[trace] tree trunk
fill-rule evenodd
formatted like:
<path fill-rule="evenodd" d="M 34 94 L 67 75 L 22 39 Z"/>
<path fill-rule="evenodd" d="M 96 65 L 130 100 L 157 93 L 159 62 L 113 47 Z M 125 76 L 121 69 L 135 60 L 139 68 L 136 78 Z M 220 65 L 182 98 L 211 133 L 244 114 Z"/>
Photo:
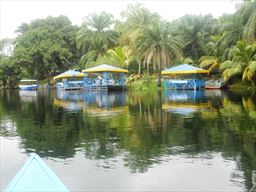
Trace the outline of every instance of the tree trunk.
<path fill-rule="evenodd" d="M 158 103 L 157 101 L 159 113 L 158 116 L 159 114 L 158 123 L 158 129 L 159 131 L 163 129 L 163 119 L 162 104 L 162 91 L 158 89 L 157 92 L 157 99 Z"/>
<path fill-rule="evenodd" d="M 7 82 L 7 80 L 5 79 L 1 80 L 3 81 L 3 88 L 6 88 Z"/>
<path fill-rule="evenodd" d="M 158 51 L 157 55 L 157 59 L 158 69 L 158 79 L 157 86 L 160 87 L 161 87 L 161 56 L 159 48 L 157 48 L 157 53 Z"/>
<path fill-rule="evenodd" d="M 160 87 L 161 87 L 161 70 L 159 70 L 158 75 L 158 79 L 157 86 Z"/>
<path fill-rule="evenodd" d="M 252 87 L 255 88 L 255 84 L 253 80 L 251 80 Z"/>
<path fill-rule="evenodd" d="M 141 61 L 139 59 L 139 63 L 138 76 L 142 75 L 141 74 Z"/>

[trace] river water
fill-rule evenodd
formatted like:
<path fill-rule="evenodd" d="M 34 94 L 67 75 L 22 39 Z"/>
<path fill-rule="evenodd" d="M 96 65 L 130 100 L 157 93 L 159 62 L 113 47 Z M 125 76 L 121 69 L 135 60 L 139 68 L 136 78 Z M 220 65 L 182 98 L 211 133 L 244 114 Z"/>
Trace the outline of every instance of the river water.
<path fill-rule="evenodd" d="M 56 91 L 41 90 L 37 92 L 30 91 L 0 91 L 0 185 L 2 191 L 28 158 L 30 153 L 36 152 L 59 177 L 71 191 L 245 191 L 254 190 L 256 179 L 256 96 L 252 93 L 232 92 L 216 90 L 208 91 L 173 91 L 149 93 L 145 92 L 108 92 Z"/>

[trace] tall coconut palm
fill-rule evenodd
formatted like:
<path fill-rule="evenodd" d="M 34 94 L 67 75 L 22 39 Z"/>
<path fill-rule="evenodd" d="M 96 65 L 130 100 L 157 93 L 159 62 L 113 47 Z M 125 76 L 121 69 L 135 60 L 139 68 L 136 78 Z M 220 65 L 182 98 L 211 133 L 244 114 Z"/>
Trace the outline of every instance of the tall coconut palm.
<path fill-rule="evenodd" d="M 238 40 L 239 40 L 242 38 L 243 28 L 243 20 L 241 16 L 242 15 L 236 14 L 232 15 L 223 15 L 223 16 L 219 18 L 217 26 L 218 30 L 218 34 L 220 35 L 219 44 L 220 45 L 225 48 L 228 49 L 236 44 Z"/>
<path fill-rule="evenodd" d="M 220 70 L 222 71 L 222 76 L 223 74 L 224 79 L 228 80 L 233 77 L 236 76 L 241 76 L 243 81 L 249 81 L 254 85 L 255 85 L 256 77 L 256 43 L 251 45 L 245 45 L 247 44 L 243 41 L 239 41 L 235 47 L 230 50 L 230 60 L 228 60 L 221 64 Z"/>
<path fill-rule="evenodd" d="M 143 31 L 143 35 L 138 38 L 137 40 L 137 44 L 136 49 L 137 50 L 139 54 L 145 54 L 144 65 L 147 65 L 147 69 L 150 64 L 153 64 L 154 69 L 157 69 L 158 75 L 158 82 L 157 84 L 160 88 L 161 84 L 161 74 L 162 68 L 172 63 L 175 59 L 179 58 L 179 60 L 182 56 L 181 51 L 181 41 L 170 34 L 168 29 L 166 23 L 159 23 L 152 26 L 150 26 Z"/>
<path fill-rule="evenodd" d="M 77 46 L 77 48 L 81 51 L 83 56 L 82 55 L 81 61 L 83 65 L 90 63 L 93 61 L 95 61 L 100 57 L 107 52 L 108 49 L 114 47 L 117 43 L 118 34 L 115 30 L 111 30 L 111 25 L 114 23 L 113 16 L 104 12 L 103 12 L 99 14 L 93 14 L 86 17 L 82 25 L 80 30 L 78 31 L 76 40 Z"/>
<path fill-rule="evenodd" d="M 243 33 L 243 37 L 244 39 L 247 43 L 251 43 L 256 42 L 256 1 L 254 0 L 245 1 L 240 10 L 241 14 L 243 17 L 245 25 Z"/>
<path fill-rule="evenodd" d="M 160 20 L 160 16 L 156 13 L 152 13 L 146 8 L 141 5 L 143 4 L 138 4 L 134 5 L 128 5 L 128 7 L 126 11 L 122 12 L 122 17 L 126 18 L 126 22 L 121 23 L 117 26 L 121 31 L 123 35 L 123 40 L 127 42 L 134 43 L 136 40 L 141 34 L 144 29 L 150 25 Z"/>
<path fill-rule="evenodd" d="M 173 31 L 181 36 L 185 43 L 184 44 L 183 50 L 185 58 L 186 57 L 190 57 L 197 63 L 198 59 L 203 55 L 205 54 L 204 47 L 206 43 L 207 43 L 211 34 L 212 34 L 213 28 L 215 21 L 211 15 L 204 15 L 206 16 L 198 15 L 186 15 L 172 22 L 170 27 L 171 27 Z"/>
<path fill-rule="evenodd" d="M 137 61 L 139 66 L 138 69 L 138 73 L 140 76 L 141 72 L 141 62 L 144 57 L 143 55 L 138 55 L 136 51 L 134 51 L 136 46 L 137 40 L 142 34 L 143 36 L 143 31 L 149 26 L 160 21 L 160 17 L 158 14 L 150 12 L 151 11 L 142 6 L 142 4 L 138 4 L 134 5 L 128 5 L 128 7 L 126 11 L 122 12 L 122 17 L 126 19 L 127 20 L 117 25 L 117 30 L 122 34 L 120 38 L 121 42 L 121 44 L 126 45 L 128 45 L 133 52 L 132 55 L 134 55 Z"/>

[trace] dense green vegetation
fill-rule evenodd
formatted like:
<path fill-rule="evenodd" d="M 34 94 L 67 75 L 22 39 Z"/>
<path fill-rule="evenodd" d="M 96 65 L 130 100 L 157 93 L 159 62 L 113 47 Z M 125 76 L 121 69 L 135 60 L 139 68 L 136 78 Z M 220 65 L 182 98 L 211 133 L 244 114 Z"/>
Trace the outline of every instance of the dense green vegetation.
<path fill-rule="evenodd" d="M 256 81 L 256 1 L 252 0 L 247 0 L 237 5 L 236 13 L 228 15 L 226 14 L 216 19 L 209 15 L 186 15 L 173 21 L 165 21 L 156 13 L 151 12 L 141 4 L 133 5 L 129 5 L 126 10 L 121 13 L 122 21 L 115 19 L 111 14 L 103 12 L 99 14 L 93 14 L 86 16 L 81 26 L 74 26 L 68 18 L 64 16 L 54 17 L 48 17 L 45 19 L 37 19 L 28 24 L 24 23 L 17 29 L 18 37 L 12 40 L 8 39 L 4 39 L 0 40 L 0 69 L 2 85 L 5 87 L 13 87 L 17 81 L 22 78 L 35 78 L 39 80 L 43 80 L 71 68 L 79 68 L 81 69 L 101 63 L 106 63 L 117 66 L 128 68 L 131 74 L 138 74 L 140 76 L 143 72 L 151 75 L 156 73 L 158 77 L 157 85 L 161 86 L 161 70 L 167 67 L 182 63 L 187 63 L 202 67 L 210 70 L 212 75 L 218 77 L 222 76 L 224 79 L 233 81 L 234 79 L 248 82 L 254 86 Z"/>

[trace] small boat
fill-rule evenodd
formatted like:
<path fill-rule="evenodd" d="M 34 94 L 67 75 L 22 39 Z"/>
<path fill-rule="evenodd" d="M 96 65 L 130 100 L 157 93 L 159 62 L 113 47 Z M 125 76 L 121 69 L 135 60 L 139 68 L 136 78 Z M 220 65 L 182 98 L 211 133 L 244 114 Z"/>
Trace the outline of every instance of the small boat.
<path fill-rule="evenodd" d="M 205 89 L 219 89 L 223 88 L 226 84 L 227 83 L 223 80 L 217 79 L 219 80 L 209 80 L 204 83 L 205 85 Z"/>
<path fill-rule="evenodd" d="M 67 188 L 62 182 L 55 174 L 44 162 L 37 154 L 33 153 L 32 153 L 30 157 L 24 165 L 9 184 L 7 186 L 4 190 L 4 192 L 57 192 L 55 191 L 62 192 L 70 192 Z"/>
<path fill-rule="evenodd" d="M 33 79 L 22 79 L 24 80 L 20 80 L 19 87 L 19 89 L 24 90 L 37 90 L 38 88 L 38 84 L 37 80 Z"/>

